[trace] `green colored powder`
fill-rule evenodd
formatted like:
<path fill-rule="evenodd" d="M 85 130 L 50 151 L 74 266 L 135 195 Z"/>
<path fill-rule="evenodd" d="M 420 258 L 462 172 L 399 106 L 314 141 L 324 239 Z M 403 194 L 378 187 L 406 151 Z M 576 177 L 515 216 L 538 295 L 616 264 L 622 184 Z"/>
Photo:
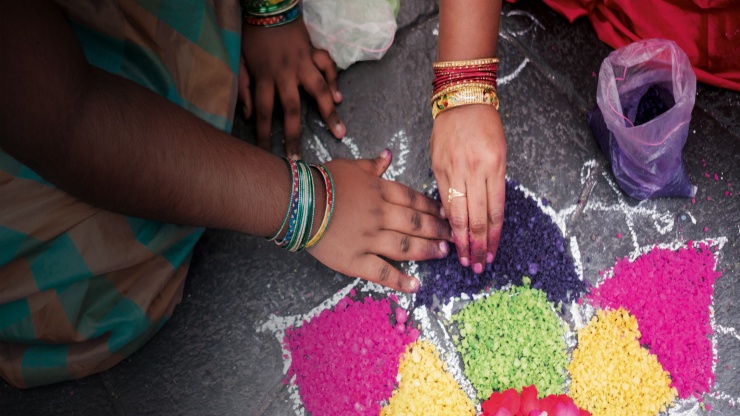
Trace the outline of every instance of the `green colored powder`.
<path fill-rule="evenodd" d="M 452 318 L 461 334 L 452 338 L 463 359 L 465 374 L 477 390 L 478 398 L 487 399 L 493 391 L 501 391 L 510 388 L 519 388 L 533 384 L 537 386 L 540 397 L 563 392 L 567 359 L 567 349 L 564 337 L 566 327 L 554 311 L 544 292 L 528 287 L 529 279 L 525 278 L 525 286 L 515 287 L 505 291 L 497 291 L 482 299 L 472 302 Z"/>

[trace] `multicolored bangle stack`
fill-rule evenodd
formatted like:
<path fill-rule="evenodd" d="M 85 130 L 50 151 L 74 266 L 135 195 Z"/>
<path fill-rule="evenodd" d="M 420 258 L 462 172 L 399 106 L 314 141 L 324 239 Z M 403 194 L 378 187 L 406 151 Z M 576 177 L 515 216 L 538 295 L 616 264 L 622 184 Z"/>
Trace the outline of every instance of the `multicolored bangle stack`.
<path fill-rule="evenodd" d="M 308 164 L 300 160 L 296 161 L 285 158 L 291 170 L 291 197 L 287 212 L 279 229 L 276 234 L 267 240 L 271 241 L 275 240 L 277 245 L 290 251 L 295 252 L 310 248 L 317 244 L 328 228 L 333 214 L 334 204 L 334 185 L 332 176 L 325 166 L 317 164 Z M 311 237 L 311 231 L 314 222 L 315 206 L 315 188 L 311 168 L 316 169 L 324 179 L 325 188 L 327 193 L 325 210 L 323 219 L 316 233 Z M 286 226 L 288 227 L 285 235 L 280 241 L 276 240 Z"/>
<path fill-rule="evenodd" d="M 459 106 L 471 104 L 485 104 L 492 105 L 498 110 L 499 102 L 496 92 L 497 66 L 499 62 L 497 58 L 477 59 L 479 60 L 437 62 L 433 64 L 434 73 L 433 92 L 431 102 L 433 118 L 445 110 Z"/>
<path fill-rule="evenodd" d="M 296 20 L 301 14 L 301 0 L 241 0 L 241 4 L 244 17 L 244 23 L 255 26 L 272 27 L 282 25 Z"/>

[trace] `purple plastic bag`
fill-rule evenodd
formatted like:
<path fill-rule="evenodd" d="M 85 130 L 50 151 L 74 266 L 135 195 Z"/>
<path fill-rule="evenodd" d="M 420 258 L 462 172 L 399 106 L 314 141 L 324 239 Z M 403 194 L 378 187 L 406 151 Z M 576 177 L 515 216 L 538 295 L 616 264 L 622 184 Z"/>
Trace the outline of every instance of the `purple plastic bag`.
<path fill-rule="evenodd" d="M 606 158 L 610 161 L 614 175 L 620 187 L 631 197 L 640 200 L 661 197 L 694 197 L 696 188 L 691 185 L 683 162 L 682 151 L 687 138 L 696 89 L 696 78 L 687 56 L 672 40 L 650 39 L 636 42 L 614 51 L 603 61 L 600 71 L 597 93 L 597 107 L 590 111 L 588 117 L 593 132 Z"/>

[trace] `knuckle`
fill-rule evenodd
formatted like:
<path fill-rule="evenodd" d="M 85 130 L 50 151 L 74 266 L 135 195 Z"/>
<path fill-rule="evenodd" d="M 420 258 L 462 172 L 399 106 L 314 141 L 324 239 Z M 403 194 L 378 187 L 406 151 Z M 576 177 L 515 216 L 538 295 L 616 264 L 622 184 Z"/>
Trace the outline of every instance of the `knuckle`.
<path fill-rule="evenodd" d="M 402 252 L 404 254 L 408 253 L 410 249 L 411 243 L 410 237 L 407 235 L 405 235 L 401 238 L 400 243 L 400 248 Z"/>
<path fill-rule="evenodd" d="M 439 219 L 435 219 L 435 222 L 436 234 L 439 238 L 447 236 L 449 233 L 449 226 L 447 222 Z"/>
<path fill-rule="evenodd" d="M 288 117 L 299 117 L 300 115 L 300 106 L 299 104 L 294 102 L 289 102 L 291 103 L 286 103 L 284 107 L 285 116 Z"/>
<path fill-rule="evenodd" d="M 420 230 L 422 226 L 422 220 L 421 215 L 418 211 L 414 211 L 411 217 L 412 230 L 416 231 Z"/>
<path fill-rule="evenodd" d="M 487 230 L 487 223 L 484 219 L 480 218 L 476 218 L 471 220 L 471 233 L 475 235 L 484 235 Z"/>
<path fill-rule="evenodd" d="M 387 282 L 391 275 L 391 268 L 389 264 L 384 264 L 379 271 L 378 280 L 379 283 L 384 284 Z"/>
<path fill-rule="evenodd" d="M 417 199 L 417 195 L 416 191 L 409 187 L 406 188 L 409 203 L 411 207 L 415 206 L 416 201 Z"/>
<path fill-rule="evenodd" d="M 502 210 L 498 209 L 493 209 L 495 210 L 491 210 L 488 214 L 488 222 L 494 226 L 494 227 L 499 228 L 503 225 L 504 217 L 504 213 Z"/>
<path fill-rule="evenodd" d="M 329 92 L 329 87 L 327 83 L 322 76 L 317 76 L 314 82 L 314 87 L 317 92 L 321 94 L 325 94 Z"/>
<path fill-rule="evenodd" d="M 464 214 L 458 213 L 453 213 L 450 218 L 450 222 L 453 228 L 457 230 L 463 229 L 467 227 L 467 218 Z"/>

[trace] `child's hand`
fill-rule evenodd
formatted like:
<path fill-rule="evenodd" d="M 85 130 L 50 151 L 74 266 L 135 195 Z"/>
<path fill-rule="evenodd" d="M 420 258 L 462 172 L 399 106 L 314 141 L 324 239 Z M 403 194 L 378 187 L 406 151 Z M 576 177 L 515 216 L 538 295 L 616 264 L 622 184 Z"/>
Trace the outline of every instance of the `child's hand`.
<path fill-rule="evenodd" d="M 315 49 L 312 45 L 303 20 L 300 18 L 290 23 L 275 27 L 263 27 L 244 25 L 242 32 L 242 52 L 246 68 L 240 69 L 239 91 L 245 106 L 245 116 L 250 117 L 252 106 L 255 110 L 258 145 L 265 149 L 270 150 L 270 136 L 273 106 L 276 91 L 284 111 L 284 117 L 286 152 L 289 157 L 296 159 L 300 157 L 300 126 L 301 120 L 299 86 L 303 87 L 307 92 L 317 100 L 320 113 L 325 123 L 336 138 L 343 138 L 347 130 L 335 111 L 335 104 L 341 103 L 342 97 L 337 85 L 337 73 L 334 63 L 326 51 Z M 254 79 L 254 100 L 250 101 L 249 94 L 250 86 L 247 71 Z"/>
<path fill-rule="evenodd" d="M 416 279 L 397 270 L 384 259 L 400 260 L 422 260 L 445 257 L 450 251 L 447 241 L 451 239 L 449 224 L 441 217 L 439 204 L 423 195 L 399 183 L 379 178 L 391 163 L 390 151 L 373 160 L 334 160 L 326 164 L 334 179 L 336 200 L 333 218 L 323 239 L 308 252 L 327 266 L 346 275 L 355 276 L 406 292 L 416 292 L 420 285 Z"/>

